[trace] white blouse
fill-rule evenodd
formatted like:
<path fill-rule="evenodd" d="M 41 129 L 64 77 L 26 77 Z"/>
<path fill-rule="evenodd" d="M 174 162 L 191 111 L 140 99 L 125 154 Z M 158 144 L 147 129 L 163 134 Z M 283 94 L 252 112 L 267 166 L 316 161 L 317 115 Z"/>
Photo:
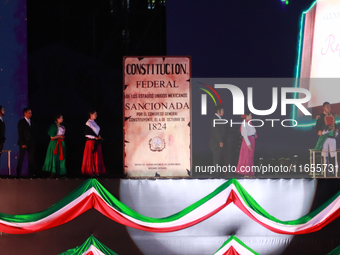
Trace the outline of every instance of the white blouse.
<path fill-rule="evenodd" d="M 27 122 L 29 125 L 30 127 L 31 125 L 31 120 L 26 118 L 27 117 L 24 117 Z"/>
<path fill-rule="evenodd" d="M 251 145 L 250 140 L 249 142 L 248 136 L 252 136 L 255 135 L 256 131 L 255 127 L 251 126 L 248 123 L 250 122 L 245 122 L 245 126 L 243 122 L 241 125 L 241 134 L 245 141 L 248 146 Z"/>
<path fill-rule="evenodd" d="M 58 129 L 57 135 L 65 135 L 65 127 L 63 126 L 59 126 Z"/>
<path fill-rule="evenodd" d="M 86 123 L 86 125 L 90 127 L 94 132 L 98 137 L 99 131 L 100 133 L 100 128 L 97 123 L 93 120 L 89 119 Z M 87 135 L 85 136 L 91 139 L 95 139 L 95 137 L 91 135 Z"/>

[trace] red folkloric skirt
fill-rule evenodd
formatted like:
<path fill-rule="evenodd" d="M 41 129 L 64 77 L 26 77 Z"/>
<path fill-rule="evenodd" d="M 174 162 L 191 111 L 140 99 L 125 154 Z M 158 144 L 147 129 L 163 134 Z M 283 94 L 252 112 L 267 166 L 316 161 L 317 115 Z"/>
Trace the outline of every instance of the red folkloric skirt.
<path fill-rule="evenodd" d="M 97 147 L 95 151 L 95 140 L 87 140 L 85 146 L 82 165 L 82 174 L 90 175 L 94 175 L 105 174 L 106 170 L 104 164 L 102 154 L 102 149 L 100 143 Z"/>

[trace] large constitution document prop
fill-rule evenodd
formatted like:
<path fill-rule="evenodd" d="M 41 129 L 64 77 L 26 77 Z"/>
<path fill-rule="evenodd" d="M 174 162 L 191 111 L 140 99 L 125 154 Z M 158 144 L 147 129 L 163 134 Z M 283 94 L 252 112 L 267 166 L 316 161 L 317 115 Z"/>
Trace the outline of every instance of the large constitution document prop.
<path fill-rule="evenodd" d="M 190 57 L 125 57 L 123 61 L 124 75 L 123 105 L 124 117 L 124 161 L 125 173 L 130 177 L 187 177 L 190 169 L 190 82 L 191 68 Z"/>

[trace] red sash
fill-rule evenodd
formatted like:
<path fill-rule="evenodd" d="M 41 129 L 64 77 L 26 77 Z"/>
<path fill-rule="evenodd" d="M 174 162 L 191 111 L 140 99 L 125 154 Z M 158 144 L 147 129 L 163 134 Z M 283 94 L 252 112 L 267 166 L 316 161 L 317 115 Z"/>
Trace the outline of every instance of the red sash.
<path fill-rule="evenodd" d="M 64 158 L 63 156 L 62 143 L 63 139 L 57 139 L 57 143 L 55 148 L 53 152 L 54 155 L 58 155 L 58 148 L 59 150 L 59 159 L 61 162 Z M 55 140 L 53 139 L 51 138 L 51 140 Z"/>

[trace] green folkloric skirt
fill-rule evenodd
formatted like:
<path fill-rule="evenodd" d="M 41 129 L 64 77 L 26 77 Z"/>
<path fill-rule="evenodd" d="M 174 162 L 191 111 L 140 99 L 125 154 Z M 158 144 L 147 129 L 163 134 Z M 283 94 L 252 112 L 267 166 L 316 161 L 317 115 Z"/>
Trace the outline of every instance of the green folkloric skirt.
<path fill-rule="evenodd" d="M 47 151 L 44 165 L 42 169 L 44 171 L 50 172 L 57 175 L 65 175 L 66 173 L 65 158 L 66 155 L 65 144 L 63 140 L 59 141 L 60 144 L 61 142 L 61 147 L 59 144 L 57 149 L 56 150 L 58 138 L 50 141 Z M 61 161 L 60 155 L 61 157 L 61 150 L 62 152 L 63 159 Z M 56 151 L 56 156 L 54 153 L 55 149 Z"/>

